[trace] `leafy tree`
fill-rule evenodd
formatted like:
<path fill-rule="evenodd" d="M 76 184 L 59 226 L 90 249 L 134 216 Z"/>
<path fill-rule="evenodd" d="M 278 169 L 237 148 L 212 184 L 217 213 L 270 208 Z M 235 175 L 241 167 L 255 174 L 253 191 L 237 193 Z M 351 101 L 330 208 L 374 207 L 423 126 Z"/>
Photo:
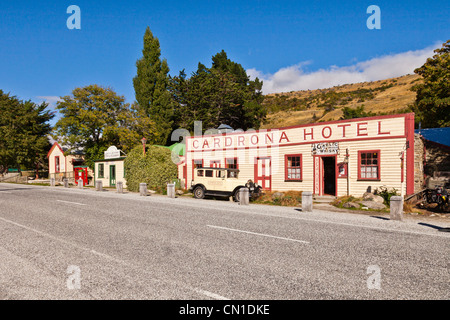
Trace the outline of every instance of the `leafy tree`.
<path fill-rule="evenodd" d="M 148 26 L 143 37 L 144 47 L 142 51 L 143 57 L 136 62 L 137 74 L 133 79 L 133 84 L 135 91 L 135 95 L 138 105 L 155 123 L 157 130 L 160 134 L 155 142 L 158 144 L 166 144 L 172 128 L 174 103 L 169 89 L 170 85 L 169 68 L 166 60 L 161 58 L 160 46 L 158 38 L 154 37 Z"/>
<path fill-rule="evenodd" d="M 154 124 L 143 112 L 126 104 L 123 96 L 118 96 L 112 89 L 94 85 L 74 89 L 71 96 L 64 96 L 57 104 L 57 108 L 62 116 L 55 126 L 55 134 L 61 137 L 63 144 L 69 147 L 69 151 L 84 150 L 87 166 L 93 166 L 93 160 L 103 158 L 103 153 L 110 145 L 114 145 L 126 152 L 139 143 L 144 134 L 149 141 L 154 140 L 155 135 Z"/>
<path fill-rule="evenodd" d="M 0 89 L 0 166 L 5 170 L 9 167 L 36 169 L 37 176 L 39 168 L 45 168 L 47 163 L 45 159 L 47 153 L 51 146 L 48 139 L 51 128 L 49 121 L 54 117 L 54 113 L 47 109 L 48 105 L 47 103 L 36 104 L 30 101 L 21 101 L 17 97 L 6 94 Z"/>
<path fill-rule="evenodd" d="M 428 58 L 425 64 L 419 68 L 415 69 L 415 73 L 423 77 L 423 82 L 412 87 L 412 90 L 416 92 L 416 100 L 413 108 L 417 115 L 416 121 L 421 121 L 423 127 L 446 127 L 450 126 L 450 39 L 442 47 L 435 50 L 435 54 L 432 58 Z"/>

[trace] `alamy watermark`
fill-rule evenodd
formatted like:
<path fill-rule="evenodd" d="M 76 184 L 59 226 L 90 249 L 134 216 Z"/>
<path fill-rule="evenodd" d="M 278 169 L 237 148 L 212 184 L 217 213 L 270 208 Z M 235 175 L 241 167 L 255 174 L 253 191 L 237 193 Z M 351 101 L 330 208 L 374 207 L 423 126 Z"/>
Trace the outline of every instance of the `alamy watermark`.
<path fill-rule="evenodd" d="M 66 22 L 66 25 L 69 30 L 77 29 L 81 29 L 81 10 L 79 6 L 75 5 L 71 5 L 67 8 L 66 12 L 67 14 L 71 14 L 68 18 Z"/>
<path fill-rule="evenodd" d="M 371 14 L 371 15 L 367 20 L 366 22 L 367 28 L 371 30 L 376 29 L 381 29 L 381 10 L 379 6 L 375 5 L 370 5 L 367 9 L 367 14 Z"/>
<path fill-rule="evenodd" d="M 81 270 L 79 266 L 73 265 L 69 265 L 66 271 L 67 275 L 68 273 L 69 275 L 66 281 L 66 285 L 69 290 L 77 290 L 81 289 Z"/>
<path fill-rule="evenodd" d="M 367 280 L 367 288 L 370 290 L 380 290 L 381 288 L 381 270 L 379 266 L 377 265 L 369 265 L 367 268 L 367 274 L 371 274 L 370 275 Z"/>

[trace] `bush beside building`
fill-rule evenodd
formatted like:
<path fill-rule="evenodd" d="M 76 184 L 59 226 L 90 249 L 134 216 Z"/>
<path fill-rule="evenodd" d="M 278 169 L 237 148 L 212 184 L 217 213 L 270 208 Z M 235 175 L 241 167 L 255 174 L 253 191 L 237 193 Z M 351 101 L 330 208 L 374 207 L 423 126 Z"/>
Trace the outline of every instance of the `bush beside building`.
<path fill-rule="evenodd" d="M 148 188 L 162 193 L 166 188 L 167 183 L 171 183 L 175 180 L 177 180 L 177 165 L 172 162 L 171 155 L 171 151 L 167 148 L 159 146 L 147 146 L 145 156 L 144 154 L 142 146 L 137 146 L 130 151 L 127 156 L 124 163 L 125 169 L 125 177 L 127 181 L 128 190 L 135 192 L 139 192 L 139 183 L 147 183 Z"/>

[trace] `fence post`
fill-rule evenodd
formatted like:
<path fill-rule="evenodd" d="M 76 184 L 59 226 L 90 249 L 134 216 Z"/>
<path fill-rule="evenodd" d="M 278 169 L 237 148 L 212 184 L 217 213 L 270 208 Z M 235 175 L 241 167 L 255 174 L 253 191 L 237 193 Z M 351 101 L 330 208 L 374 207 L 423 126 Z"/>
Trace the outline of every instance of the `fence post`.
<path fill-rule="evenodd" d="M 312 192 L 308 191 L 303 191 L 302 194 L 302 211 L 305 212 L 312 212 L 313 210 L 313 201 Z"/>
<path fill-rule="evenodd" d="M 167 184 L 167 196 L 170 198 L 175 198 L 175 184 L 171 183 L 173 184 Z"/>
<path fill-rule="evenodd" d="M 123 193 L 123 183 L 122 181 L 118 181 L 116 184 L 116 187 L 117 193 L 121 193 L 119 194 Z"/>
<path fill-rule="evenodd" d="M 239 191 L 239 204 L 242 205 L 249 205 L 249 189 L 247 188 L 240 188 Z"/>
<path fill-rule="evenodd" d="M 96 191 L 102 191 L 102 180 L 97 180 L 95 184 L 96 184 Z"/>
<path fill-rule="evenodd" d="M 390 199 L 390 219 L 393 220 L 397 220 L 402 221 L 403 219 L 403 197 L 399 196 L 392 196 Z"/>
<path fill-rule="evenodd" d="M 140 196 L 147 196 L 147 184 L 145 183 L 141 183 L 139 184 Z"/>

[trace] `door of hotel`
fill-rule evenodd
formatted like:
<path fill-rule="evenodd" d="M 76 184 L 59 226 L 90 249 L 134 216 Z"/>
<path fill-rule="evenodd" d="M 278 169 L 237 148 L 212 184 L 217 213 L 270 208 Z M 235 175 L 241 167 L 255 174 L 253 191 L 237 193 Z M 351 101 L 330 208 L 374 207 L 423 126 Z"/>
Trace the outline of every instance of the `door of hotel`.
<path fill-rule="evenodd" d="M 271 190 L 271 157 L 256 157 L 255 159 L 254 170 L 254 182 L 261 186 L 263 190 Z"/>
<path fill-rule="evenodd" d="M 337 192 L 337 183 L 336 156 L 314 156 L 314 194 L 319 195 L 331 195 L 336 196 Z"/>

